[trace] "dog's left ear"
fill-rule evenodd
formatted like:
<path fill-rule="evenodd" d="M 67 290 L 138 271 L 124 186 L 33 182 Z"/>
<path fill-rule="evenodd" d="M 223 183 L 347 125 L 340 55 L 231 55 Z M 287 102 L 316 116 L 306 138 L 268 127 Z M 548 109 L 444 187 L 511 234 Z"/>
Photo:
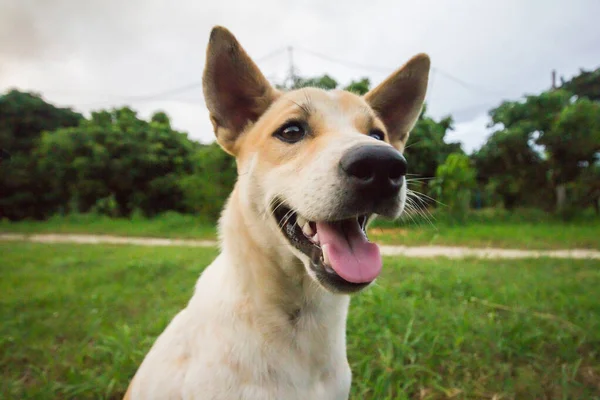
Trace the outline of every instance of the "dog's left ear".
<path fill-rule="evenodd" d="M 409 134 L 416 123 L 422 110 L 427 90 L 430 67 L 430 59 L 428 55 L 422 53 L 413 57 L 403 66 L 396 71 L 380 84 L 365 95 L 365 99 L 382 120 L 386 127 L 392 144 L 399 149 L 403 149 Z"/>
<path fill-rule="evenodd" d="M 237 153 L 238 139 L 250 124 L 255 123 L 276 98 L 280 94 L 270 84 L 230 31 L 223 27 L 215 26 L 211 32 L 207 52 L 205 69 L 203 75 L 203 88 L 205 100 L 217 140 L 224 150 L 233 155 Z"/>

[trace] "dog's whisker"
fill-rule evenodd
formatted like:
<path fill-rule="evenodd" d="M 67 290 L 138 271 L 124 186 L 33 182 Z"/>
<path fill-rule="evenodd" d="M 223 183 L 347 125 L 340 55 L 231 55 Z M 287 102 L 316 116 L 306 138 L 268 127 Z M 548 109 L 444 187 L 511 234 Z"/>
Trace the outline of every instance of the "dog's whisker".
<path fill-rule="evenodd" d="M 426 207 L 424 207 L 425 203 L 419 198 L 414 198 L 407 195 L 407 205 L 410 204 L 414 212 L 419 215 L 424 219 L 434 228 L 436 228 L 431 218 L 435 219 L 435 217 L 428 211 Z M 416 201 L 419 201 L 420 204 L 417 204 Z"/>
<path fill-rule="evenodd" d="M 284 216 L 282 219 L 281 223 L 279 224 L 279 228 L 283 228 L 289 221 L 289 220 L 294 214 L 295 213 L 291 210 L 289 210 Z"/>
<path fill-rule="evenodd" d="M 415 220 L 412 214 L 412 213 L 414 210 L 414 206 L 408 202 L 407 201 L 406 206 L 409 212 L 408 212 L 404 215 L 409 218 L 412 222 L 414 224 L 418 226 L 418 224 Z"/>
<path fill-rule="evenodd" d="M 407 192 L 407 194 L 411 195 L 411 196 L 419 198 L 425 198 L 429 200 L 445 207 L 447 207 L 447 205 L 423 193 L 417 192 L 413 190 L 409 189 Z"/>

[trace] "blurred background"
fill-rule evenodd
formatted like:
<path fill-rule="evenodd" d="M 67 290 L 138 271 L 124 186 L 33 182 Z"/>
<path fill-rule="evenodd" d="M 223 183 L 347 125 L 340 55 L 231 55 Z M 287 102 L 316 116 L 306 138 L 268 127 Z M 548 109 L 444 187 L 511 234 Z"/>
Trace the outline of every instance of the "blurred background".
<path fill-rule="evenodd" d="M 208 34 L 213 25 L 222 24 L 231 29 L 275 86 L 289 88 L 308 86 L 349 89 L 363 94 L 418 52 L 429 52 L 433 63 L 426 107 L 406 150 L 415 189 L 452 208 L 460 207 L 509 209 L 531 207 L 549 212 L 597 209 L 600 197 L 598 159 L 600 148 L 600 72 L 598 62 L 600 29 L 594 16 L 600 13 L 600 3 L 594 1 L 556 2 L 451 2 L 429 1 L 400 5 L 378 0 L 366 7 L 354 1 L 341 8 L 330 2 L 299 3 L 265 2 L 258 5 L 241 2 L 180 2 L 175 7 L 161 1 L 100 2 L 3 0 L 0 19 L 0 146 L 13 156 L 0 170 L 0 217 L 15 220 L 92 212 L 125 218 L 138 211 L 149 217 L 168 211 L 199 214 L 213 222 L 234 182 L 233 162 L 217 148 L 202 96 L 201 79 Z"/>
<path fill-rule="evenodd" d="M 596 0 L 389 1 L 224 1 L 0 0 L 0 239 L 0 250 L 5 324 L 0 337 L 0 364 L 5 398 L 118 398 L 151 340 L 189 296 L 193 280 L 210 259 L 214 250 L 170 248 L 146 250 L 131 246 L 100 245 L 96 247 L 26 243 L 27 237 L 13 234 L 61 234 L 134 236 L 215 240 L 217 218 L 236 180 L 235 161 L 216 145 L 203 98 L 201 80 L 209 32 L 215 24 L 230 29 L 273 84 L 285 89 L 313 86 L 365 93 L 418 52 L 430 54 L 432 67 L 426 105 L 406 147 L 410 193 L 407 214 L 396 222 L 377 221 L 370 229 L 371 239 L 390 245 L 533 250 L 592 251 L 581 260 L 461 261 L 393 258 L 406 287 L 381 285 L 354 310 L 371 310 L 372 304 L 395 304 L 396 308 L 372 317 L 373 330 L 349 338 L 354 360 L 378 347 L 376 339 L 392 345 L 372 361 L 352 361 L 359 381 L 353 388 L 353 398 L 524 398 L 600 398 L 600 304 L 598 300 L 600 227 L 600 2 Z M 360 330 L 361 322 L 353 313 L 349 323 Z M 474 312 L 470 299 L 486 299 Z M 408 324 L 418 332 L 416 340 L 406 329 Z M 389 322 L 387 330 L 378 328 L 382 318 Z M 430 372 L 404 368 L 416 364 Z M 466 368 L 476 368 L 464 376 L 457 372 Z M 88 276 L 81 269 L 96 265 Z M 435 275 L 422 270 L 434 265 Z M 432 312 L 414 316 L 420 308 Z M 151 300 L 141 293 L 155 293 Z"/>

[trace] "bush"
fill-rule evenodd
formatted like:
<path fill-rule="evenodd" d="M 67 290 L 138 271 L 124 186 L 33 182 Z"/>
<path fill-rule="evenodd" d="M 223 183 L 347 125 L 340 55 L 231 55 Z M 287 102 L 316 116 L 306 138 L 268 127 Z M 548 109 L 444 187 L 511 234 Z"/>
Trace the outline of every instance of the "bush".
<path fill-rule="evenodd" d="M 430 185 L 436 197 L 446 208 L 448 212 L 459 220 L 464 220 L 470 208 L 471 196 L 471 190 L 476 186 L 476 171 L 471 167 L 469 157 L 460 153 L 451 153 L 444 163 L 437 168 L 435 179 L 431 181 Z"/>

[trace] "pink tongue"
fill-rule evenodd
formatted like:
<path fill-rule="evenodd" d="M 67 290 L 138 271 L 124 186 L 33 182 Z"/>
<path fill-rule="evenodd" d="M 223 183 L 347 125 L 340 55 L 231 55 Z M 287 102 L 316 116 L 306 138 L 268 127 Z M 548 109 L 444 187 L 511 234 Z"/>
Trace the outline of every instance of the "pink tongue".
<path fill-rule="evenodd" d="M 332 268 L 339 276 L 347 281 L 354 283 L 365 283 L 373 281 L 379 274 L 382 268 L 382 262 L 378 246 L 368 241 L 362 231 L 356 219 L 352 219 L 339 223 L 333 224 L 325 222 L 316 222 L 317 232 L 323 252 L 327 253 L 327 257 Z"/>

